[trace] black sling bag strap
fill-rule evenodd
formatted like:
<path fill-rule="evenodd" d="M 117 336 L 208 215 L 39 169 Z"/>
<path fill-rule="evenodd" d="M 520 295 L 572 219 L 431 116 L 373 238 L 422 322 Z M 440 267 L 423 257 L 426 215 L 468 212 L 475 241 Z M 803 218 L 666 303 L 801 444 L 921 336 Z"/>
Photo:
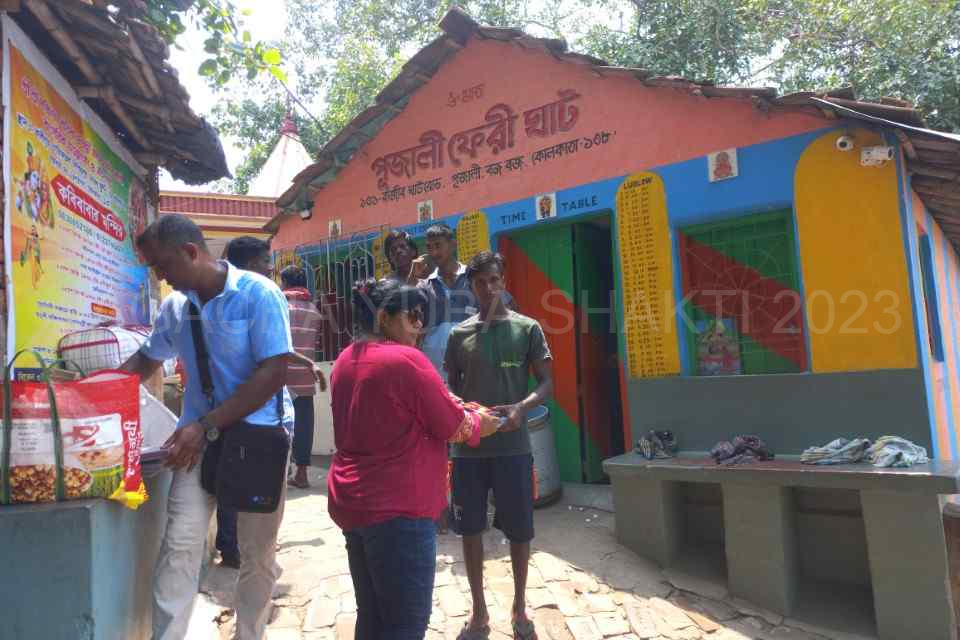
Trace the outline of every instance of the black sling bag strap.
<path fill-rule="evenodd" d="M 274 427 L 239 422 L 222 429 L 216 439 L 207 443 L 201 464 L 201 486 L 209 493 L 215 496 L 220 507 L 246 512 L 271 513 L 277 509 L 283 494 L 290 443 L 288 434 L 283 425 L 284 413 L 282 388 L 276 395 L 279 424 Z M 188 311 L 201 389 L 211 409 L 215 404 L 209 354 L 204 337 L 199 308 L 190 301 Z"/>

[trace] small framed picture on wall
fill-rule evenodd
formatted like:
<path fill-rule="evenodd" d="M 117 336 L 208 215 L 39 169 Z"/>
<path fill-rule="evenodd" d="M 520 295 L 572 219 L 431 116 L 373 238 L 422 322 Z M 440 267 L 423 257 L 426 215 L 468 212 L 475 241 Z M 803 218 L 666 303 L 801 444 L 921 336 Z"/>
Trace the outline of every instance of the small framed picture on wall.
<path fill-rule="evenodd" d="M 422 223 L 434 220 L 434 207 L 432 199 L 419 202 L 417 205 L 418 222 Z"/>
<path fill-rule="evenodd" d="M 556 193 L 550 193 L 537 196 L 535 200 L 536 218 L 538 220 L 544 220 L 556 217 L 557 213 L 556 200 Z"/>
<path fill-rule="evenodd" d="M 342 230 L 342 219 L 335 219 L 328 222 L 328 236 L 331 238 L 336 238 L 341 236 Z"/>
<path fill-rule="evenodd" d="M 736 178 L 739 173 L 737 151 L 736 147 L 712 153 L 708 155 L 709 182 L 714 182 Z"/>

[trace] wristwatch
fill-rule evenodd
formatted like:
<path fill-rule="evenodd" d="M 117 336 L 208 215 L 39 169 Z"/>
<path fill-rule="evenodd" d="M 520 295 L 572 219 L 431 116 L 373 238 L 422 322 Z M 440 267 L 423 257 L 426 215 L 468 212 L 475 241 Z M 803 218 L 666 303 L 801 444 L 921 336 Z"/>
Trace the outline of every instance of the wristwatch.
<path fill-rule="evenodd" d="M 219 437 L 220 433 L 218 428 L 214 424 L 210 422 L 207 416 L 202 416 L 197 421 L 203 428 L 207 439 L 210 443 L 216 441 Z"/>

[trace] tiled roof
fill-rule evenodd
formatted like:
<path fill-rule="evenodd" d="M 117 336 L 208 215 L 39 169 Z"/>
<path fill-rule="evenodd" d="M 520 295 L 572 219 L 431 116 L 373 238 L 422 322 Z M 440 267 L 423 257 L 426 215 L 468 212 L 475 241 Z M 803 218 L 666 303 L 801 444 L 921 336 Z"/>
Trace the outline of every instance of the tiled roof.
<path fill-rule="evenodd" d="M 544 50 L 559 60 L 589 67 L 595 74 L 632 77 L 645 86 L 669 88 L 708 98 L 735 98 L 751 100 L 761 111 L 802 108 L 816 108 L 828 119 L 844 118 L 862 120 L 894 130 L 906 150 L 908 171 L 914 174 L 913 186 L 956 247 L 960 248 L 960 136 L 927 129 L 922 116 L 912 104 L 896 99 L 868 102 L 858 100 L 852 89 L 797 93 L 779 96 L 776 89 L 767 87 L 729 87 L 702 80 L 696 81 L 674 76 L 658 76 L 644 69 L 611 66 L 601 59 L 568 51 L 564 40 L 532 37 L 519 29 L 482 26 L 461 10 L 454 8 L 447 13 L 439 25 L 443 33 L 406 62 L 397 77 L 378 94 L 375 103 L 357 116 L 319 151 L 318 161 L 298 174 L 289 189 L 277 199 L 278 213 L 265 226 L 266 231 L 275 232 L 283 218 L 312 205 L 315 195 L 332 181 L 358 150 L 375 137 L 387 122 L 403 111 L 412 93 L 429 82 L 440 67 L 466 45 L 470 37 L 511 42 L 527 48 Z"/>
<path fill-rule="evenodd" d="M 116 0 L 110 3 L 86 0 L 32 0 L 28 2 L 2 3 L 5 7 L 19 7 L 9 14 L 52 62 L 86 103 L 101 116 L 142 164 L 163 166 L 176 178 L 191 184 L 201 184 L 230 175 L 218 135 L 211 125 L 194 113 L 189 104 L 190 96 L 179 81 L 177 71 L 169 64 L 170 50 L 160 33 L 141 18 L 148 7 L 139 0 Z M 191 3 L 186 0 L 175 0 L 181 5 Z"/>
<path fill-rule="evenodd" d="M 280 212 L 273 198 L 233 195 L 227 194 L 178 192 L 160 191 L 160 214 L 169 213 L 227 215 L 269 219 Z"/>

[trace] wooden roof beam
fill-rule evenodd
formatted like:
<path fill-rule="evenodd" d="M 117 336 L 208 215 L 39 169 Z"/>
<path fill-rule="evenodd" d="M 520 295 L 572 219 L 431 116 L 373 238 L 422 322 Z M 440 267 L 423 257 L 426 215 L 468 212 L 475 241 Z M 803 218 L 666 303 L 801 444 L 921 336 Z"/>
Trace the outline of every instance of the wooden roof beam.
<path fill-rule="evenodd" d="M 147 97 L 152 97 L 152 93 L 144 78 L 143 78 L 141 70 L 135 61 L 127 57 L 123 57 L 123 62 L 128 74 L 137 88 L 140 94 Z"/>
<path fill-rule="evenodd" d="M 95 84 L 102 84 L 102 78 L 87 58 L 79 46 L 69 33 L 61 21 L 44 0 L 26 0 L 26 5 L 28 9 L 38 20 L 63 49 L 72 62 L 76 65 L 88 82 Z"/>
<path fill-rule="evenodd" d="M 113 86 L 105 85 L 103 86 L 82 86 L 74 87 L 78 95 L 83 98 L 100 99 L 106 104 L 140 146 L 148 151 L 153 148 L 143 135 L 136 123 L 123 106 L 117 96 Z"/>
<path fill-rule="evenodd" d="M 903 146 L 904 149 L 907 156 L 910 160 L 916 160 L 918 156 L 917 152 L 909 136 L 902 131 L 898 129 L 894 131 L 896 136 Z"/>
<path fill-rule="evenodd" d="M 75 31 L 79 31 L 78 27 L 89 30 L 90 35 L 101 40 L 105 40 L 114 46 L 125 39 L 125 33 L 123 29 L 112 21 L 104 19 L 96 14 L 98 10 L 91 9 L 90 5 L 79 2 L 69 2 L 57 1 L 52 4 L 67 23 L 74 27 Z"/>
<path fill-rule="evenodd" d="M 101 85 L 103 81 L 102 77 L 93 66 L 59 19 L 44 0 L 27 0 L 27 8 L 39 21 L 64 50 L 69 58 L 76 65 L 87 80 L 94 85 Z M 113 93 L 112 87 L 104 87 L 96 86 L 96 95 L 87 97 L 96 97 L 103 100 L 132 136 L 144 149 L 148 150 L 152 148 L 140 131 L 136 124 Z"/>
<path fill-rule="evenodd" d="M 130 95 L 123 93 L 114 91 L 117 98 L 121 101 L 137 110 L 159 118 L 170 133 L 176 133 L 176 129 L 172 126 L 171 121 L 172 116 L 170 108 L 162 104 L 159 104 Z"/>
<path fill-rule="evenodd" d="M 162 165 L 166 162 L 167 156 L 153 152 L 138 152 L 133 155 L 142 165 L 153 165 L 157 166 Z"/>
<path fill-rule="evenodd" d="M 152 91 L 153 96 L 158 98 L 162 95 L 159 83 L 153 68 L 147 60 L 137 39 L 132 31 L 128 34 L 129 40 L 130 50 L 142 69 L 144 78 Z"/>

